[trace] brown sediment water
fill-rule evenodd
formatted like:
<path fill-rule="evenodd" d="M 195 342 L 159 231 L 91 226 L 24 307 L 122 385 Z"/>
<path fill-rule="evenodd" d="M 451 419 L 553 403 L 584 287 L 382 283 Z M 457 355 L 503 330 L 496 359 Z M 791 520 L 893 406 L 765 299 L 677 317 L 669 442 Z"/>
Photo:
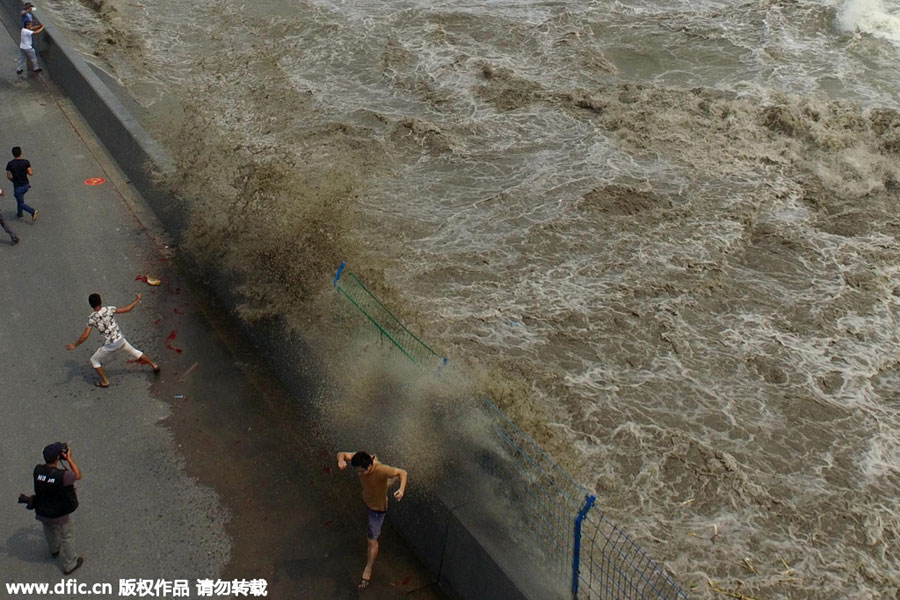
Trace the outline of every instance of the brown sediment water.
<path fill-rule="evenodd" d="M 142 106 L 142 119 L 182 166 L 174 186 L 191 214 L 184 245 L 208 268 L 236 275 L 244 319 L 283 318 L 336 368 L 326 418 L 341 419 L 378 406 L 386 390 L 400 397 L 429 394 L 384 380 L 382 363 L 364 361 L 328 286 L 332 272 L 345 259 L 392 309 L 465 372 L 475 392 L 487 393 L 598 497 L 598 504 L 700 597 L 713 596 L 705 581 L 764 598 L 887 598 L 900 587 L 900 565 L 890 551 L 900 532 L 897 506 L 900 415 L 897 410 L 900 225 L 896 217 L 900 123 L 894 89 L 900 70 L 892 15 L 873 3 L 739 3 L 465 4 L 302 2 L 160 4 L 155 1 L 90 3 L 56 0 L 46 10 L 59 13 L 84 55 L 117 78 Z M 411 411 L 401 432 L 427 418 Z M 396 443 L 416 448 L 415 435 Z"/>

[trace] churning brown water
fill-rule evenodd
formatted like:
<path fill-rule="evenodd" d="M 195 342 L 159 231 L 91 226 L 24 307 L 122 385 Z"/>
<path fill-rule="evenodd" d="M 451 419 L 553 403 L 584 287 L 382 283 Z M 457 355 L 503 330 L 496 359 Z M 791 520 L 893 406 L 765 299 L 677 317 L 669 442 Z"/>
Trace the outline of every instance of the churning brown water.
<path fill-rule="evenodd" d="M 177 188 L 191 209 L 188 245 L 202 260 L 243 277 L 246 318 L 289 314 L 308 330 L 338 262 L 345 260 L 436 347 L 463 367 L 598 497 L 600 505 L 698 597 L 722 597 L 707 589 L 707 578 L 759 598 L 894 598 L 900 588 L 900 397 L 900 160 L 900 117 L 896 92 L 900 71 L 900 5 L 885 0 L 503 1 L 464 2 L 304 0 L 201 0 L 182 4 L 159 0 L 49 0 L 46 6 L 91 61 L 116 77 L 144 109 L 143 120 L 176 157 L 182 169 Z"/>

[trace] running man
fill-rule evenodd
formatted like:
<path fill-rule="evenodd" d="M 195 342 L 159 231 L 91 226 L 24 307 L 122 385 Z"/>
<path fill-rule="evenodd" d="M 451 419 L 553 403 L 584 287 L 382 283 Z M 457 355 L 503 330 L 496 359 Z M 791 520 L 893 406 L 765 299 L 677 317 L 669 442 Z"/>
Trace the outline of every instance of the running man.
<path fill-rule="evenodd" d="M 370 455 L 364 452 L 338 452 L 337 457 L 338 468 L 344 470 L 348 463 L 354 467 L 359 477 L 362 488 L 362 494 L 368 515 L 367 538 L 367 561 L 358 589 L 366 589 L 370 582 L 373 566 L 379 550 L 378 540 L 386 514 L 388 503 L 388 489 L 399 479 L 400 485 L 393 495 L 398 502 L 404 497 L 408 476 L 406 471 L 380 463 L 375 455 Z"/>
<path fill-rule="evenodd" d="M 142 299 L 142 294 L 138 293 L 134 301 L 125 307 L 103 306 L 101 298 L 99 294 L 94 293 L 89 296 L 89 303 L 93 310 L 88 319 L 87 326 L 78 340 L 74 343 L 66 346 L 67 350 L 73 350 L 87 339 L 91 332 L 92 328 L 96 328 L 104 337 L 104 345 L 97 349 L 90 359 L 91 364 L 101 378 L 95 385 L 102 388 L 108 388 L 110 383 L 102 367 L 102 360 L 111 354 L 122 349 L 139 363 L 150 365 L 157 375 L 161 368 L 142 352 L 132 347 L 122 334 L 114 315 L 130 312 Z"/>
<path fill-rule="evenodd" d="M 12 150 L 13 159 L 8 162 L 6 167 L 7 177 L 13 184 L 14 194 L 17 204 L 17 217 L 22 218 L 25 212 L 30 213 L 33 222 L 37 217 L 37 211 L 25 203 L 24 197 L 30 188 L 28 176 L 33 176 L 33 171 L 29 160 L 22 158 L 22 148 L 16 145 Z"/>

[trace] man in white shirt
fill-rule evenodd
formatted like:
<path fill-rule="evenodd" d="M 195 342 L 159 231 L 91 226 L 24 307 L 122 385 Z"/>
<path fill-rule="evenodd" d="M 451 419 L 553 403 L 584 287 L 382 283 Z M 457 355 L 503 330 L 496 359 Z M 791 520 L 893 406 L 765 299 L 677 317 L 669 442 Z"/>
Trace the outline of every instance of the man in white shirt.
<path fill-rule="evenodd" d="M 104 338 L 104 344 L 91 356 L 90 363 L 101 379 L 94 384 L 98 387 L 108 388 L 110 383 L 102 367 L 102 360 L 118 350 L 123 350 L 133 359 L 140 364 L 150 365 L 157 375 L 160 371 L 160 367 L 141 351 L 131 346 L 122 334 L 114 315 L 130 312 L 142 299 L 142 294 L 138 293 L 134 301 L 125 307 L 103 306 L 101 296 L 95 293 L 89 296 L 89 303 L 93 310 L 88 320 L 87 326 L 78 340 L 74 343 L 66 346 L 67 350 L 73 350 L 87 339 L 91 332 L 92 328 L 97 328 Z"/>
<path fill-rule="evenodd" d="M 36 52 L 33 47 L 33 35 L 41 32 L 44 28 L 43 24 L 36 26 L 33 21 L 25 22 L 20 34 L 20 52 L 18 60 L 16 74 L 22 74 L 27 65 L 27 60 L 30 60 L 33 67 L 34 72 L 40 72 L 42 69 L 38 61 Z"/>

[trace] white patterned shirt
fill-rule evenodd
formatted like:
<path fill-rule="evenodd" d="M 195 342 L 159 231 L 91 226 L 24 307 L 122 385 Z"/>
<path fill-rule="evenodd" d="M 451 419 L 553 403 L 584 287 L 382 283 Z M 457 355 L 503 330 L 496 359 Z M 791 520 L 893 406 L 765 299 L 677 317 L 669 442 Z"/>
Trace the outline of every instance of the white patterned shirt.
<path fill-rule="evenodd" d="M 90 316 L 88 320 L 88 326 L 96 328 L 104 337 L 105 345 L 109 345 L 118 342 L 122 337 L 120 329 L 114 317 L 116 310 L 116 306 L 104 306 L 98 311 L 94 311 Z"/>

